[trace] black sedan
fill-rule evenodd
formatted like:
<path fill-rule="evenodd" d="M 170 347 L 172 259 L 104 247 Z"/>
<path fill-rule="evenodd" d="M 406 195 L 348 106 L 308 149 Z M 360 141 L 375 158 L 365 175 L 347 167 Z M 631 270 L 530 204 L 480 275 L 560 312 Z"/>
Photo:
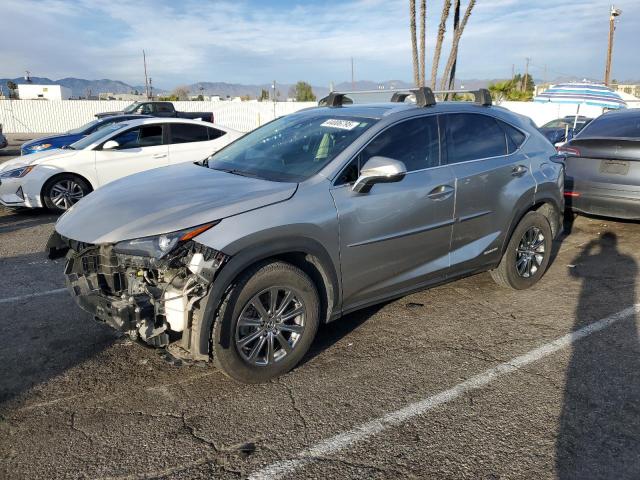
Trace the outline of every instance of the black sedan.
<path fill-rule="evenodd" d="M 558 149 L 559 154 L 564 157 L 565 169 L 565 195 L 567 207 L 576 212 L 626 219 L 640 219 L 640 109 L 628 109 L 606 113 L 596 119 L 587 126 L 574 138 Z"/>
<path fill-rule="evenodd" d="M 581 130 L 594 119 L 583 116 L 570 116 L 566 116 L 547 123 L 539 128 L 540 132 L 554 145 L 571 139 L 581 131 Z"/>

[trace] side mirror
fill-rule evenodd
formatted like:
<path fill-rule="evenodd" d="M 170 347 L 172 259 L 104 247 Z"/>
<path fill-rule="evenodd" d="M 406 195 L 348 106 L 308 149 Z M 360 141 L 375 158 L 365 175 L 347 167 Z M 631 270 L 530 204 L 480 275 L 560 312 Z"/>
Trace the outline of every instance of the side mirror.
<path fill-rule="evenodd" d="M 102 150 L 111 150 L 116 149 L 120 146 L 118 142 L 114 140 L 110 140 L 106 142 L 105 142 L 102 147 Z"/>
<path fill-rule="evenodd" d="M 353 186 L 352 191 L 359 193 L 365 193 L 369 192 L 374 184 L 379 183 L 386 183 L 397 182 L 401 180 L 407 172 L 404 163 L 398 160 L 380 156 L 373 156 L 364 165 L 361 170 L 360 175 Z"/>

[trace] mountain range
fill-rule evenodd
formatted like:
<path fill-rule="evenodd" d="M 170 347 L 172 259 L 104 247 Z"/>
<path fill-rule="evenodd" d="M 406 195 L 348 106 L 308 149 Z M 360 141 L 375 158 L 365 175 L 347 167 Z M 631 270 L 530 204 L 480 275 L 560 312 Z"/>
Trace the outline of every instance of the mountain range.
<path fill-rule="evenodd" d="M 144 92 L 144 86 L 131 85 L 121 81 L 108 79 L 94 80 L 89 80 L 71 77 L 54 80 L 44 77 L 31 77 L 31 83 L 45 85 L 58 84 L 71 89 L 73 98 L 85 97 L 107 92 L 120 93 Z M 258 97 L 263 89 L 271 92 L 272 87 L 271 83 L 249 85 L 223 82 L 199 82 L 185 86 L 192 95 L 219 95 L 224 98 L 248 95 L 254 98 Z M 334 85 L 334 89 L 338 91 L 361 90 L 374 90 L 384 87 L 385 89 L 394 88 L 398 89 L 409 88 L 412 84 L 398 80 L 391 80 L 379 82 L 364 80 L 353 82 L 342 82 Z M 491 83 L 505 79 L 466 79 L 456 81 L 456 87 L 460 88 L 463 84 L 465 89 L 470 90 L 486 87 Z M 290 91 L 294 85 L 285 83 L 276 83 L 276 93 L 279 94 L 278 99 L 284 100 L 290 96 Z M 25 78 L 20 77 L 16 78 L 0 78 L 0 88 L 4 94 L 8 93 L 7 82 L 12 81 L 17 84 L 25 83 Z M 320 98 L 328 94 L 330 86 L 312 86 L 313 90 L 316 96 Z M 555 83 L 577 79 L 559 78 L 551 82 Z M 154 93 L 165 94 L 170 91 L 154 88 Z M 626 81 L 623 83 L 640 83 L 636 81 Z M 537 78 L 536 83 L 541 82 Z"/>
<path fill-rule="evenodd" d="M 54 80 L 44 77 L 31 77 L 31 83 L 46 85 L 58 84 L 71 89 L 73 98 L 92 96 L 107 92 L 120 93 L 144 92 L 144 86 L 137 85 L 131 85 L 121 81 L 108 79 L 90 80 L 70 77 Z M 224 98 L 248 95 L 254 98 L 259 97 L 263 89 L 271 93 L 272 83 L 256 84 L 242 84 L 222 82 L 198 82 L 190 85 L 184 85 L 192 95 L 219 95 Z M 334 89 L 338 91 L 388 89 L 393 88 L 397 89 L 410 88 L 412 84 L 399 80 L 390 80 L 378 82 L 366 80 L 361 80 L 353 82 L 342 82 L 334 85 Z M 284 100 L 291 95 L 294 84 L 282 83 L 276 83 L 276 92 L 279 99 Z M 460 82 L 468 89 L 484 87 L 495 80 L 486 80 L 472 79 Z M 25 78 L 20 77 L 16 78 L 0 78 L 0 88 L 4 93 L 8 93 L 7 82 L 12 81 L 17 84 L 25 83 Z M 320 98 L 328 94 L 330 86 L 312 86 L 313 90 L 316 96 Z M 167 94 L 169 90 L 154 88 L 154 93 Z"/>

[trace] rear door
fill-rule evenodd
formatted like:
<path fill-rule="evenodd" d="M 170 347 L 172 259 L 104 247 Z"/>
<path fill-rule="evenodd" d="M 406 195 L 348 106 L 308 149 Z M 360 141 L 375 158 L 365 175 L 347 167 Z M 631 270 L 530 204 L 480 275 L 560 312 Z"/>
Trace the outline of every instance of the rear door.
<path fill-rule="evenodd" d="M 144 125 L 127 130 L 110 139 L 118 142 L 120 147 L 110 150 L 96 150 L 96 170 L 100 184 L 103 185 L 114 180 L 139 172 L 168 165 L 168 147 L 164 141 L 163 124 L 154 124 L 150 125 Z"/>
<path fill-rule="evenodd" d="M 203 160 L 227 144 L 226 132 L 215 128 L 197 124 L 185 123 L 177 123 L 170 123 L 169 138 L 169 160 L 171 164 L 186 162 L 194 162 Z"/>
<path fill-rule="evenodd" d="M 439 128 L 436 115 L 405 120 L 379 133 L 352 161 L 338 178 L 331 192 L 338 212 L 344 308 L 349 309 L 444 278 L 449 266 L 449 251 L 453 219 L 455 192 L 455 179 L 451 167 L 440 164 Z M 383 156 L 403 161 L 409 173 L 398 183 L 378 183 L 367 193 L 355 193 L 352 187 L 362 165 L 373 156 Z"/>
<path fill-rule="evenodd" d="M 453 169 L 456 179 L 456 201 L 451 253 L 452 274 L 456 275 L 481 268 L 496 263 L 501 255 L 501 247 L 514 215 L 525 203 L 533 203 L 536 183 L 531 171 L 530 159 L 518 149 L 527 137 L 521 131 L 489 115 L 477 113 L 454 113 L 441 115 L 446 127 L 446 161 Z"/>

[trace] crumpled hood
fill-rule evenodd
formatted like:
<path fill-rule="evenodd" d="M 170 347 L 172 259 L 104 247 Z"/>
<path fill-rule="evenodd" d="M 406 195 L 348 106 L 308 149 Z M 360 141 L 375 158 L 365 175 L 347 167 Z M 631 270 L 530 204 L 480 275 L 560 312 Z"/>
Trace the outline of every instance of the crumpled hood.
<path fill-rule="evenodd" d="M 64 237 L 87 243 L 113 243 L 124 240 L 162 234 L 196 226 L 289 199 L 297 189 L 297 183 L 274 182 L 235 175 L 187 163 L 178 165 L 160 168 L 127 177 L 108 184 L 87 196 L 60 217 L 56 225 L 56 231 Z"/>
<path fill-rule="evenodd" d="M 57 159 L 73 156 L 78 152 L 73 150 L 59 149 L 51 149 L 14 158 L 0 164 L 0 171 L 6 171 L 28 165 L 34 165 L 41 164 L 50 158 L 48 157 L 56 156 Z"/>

